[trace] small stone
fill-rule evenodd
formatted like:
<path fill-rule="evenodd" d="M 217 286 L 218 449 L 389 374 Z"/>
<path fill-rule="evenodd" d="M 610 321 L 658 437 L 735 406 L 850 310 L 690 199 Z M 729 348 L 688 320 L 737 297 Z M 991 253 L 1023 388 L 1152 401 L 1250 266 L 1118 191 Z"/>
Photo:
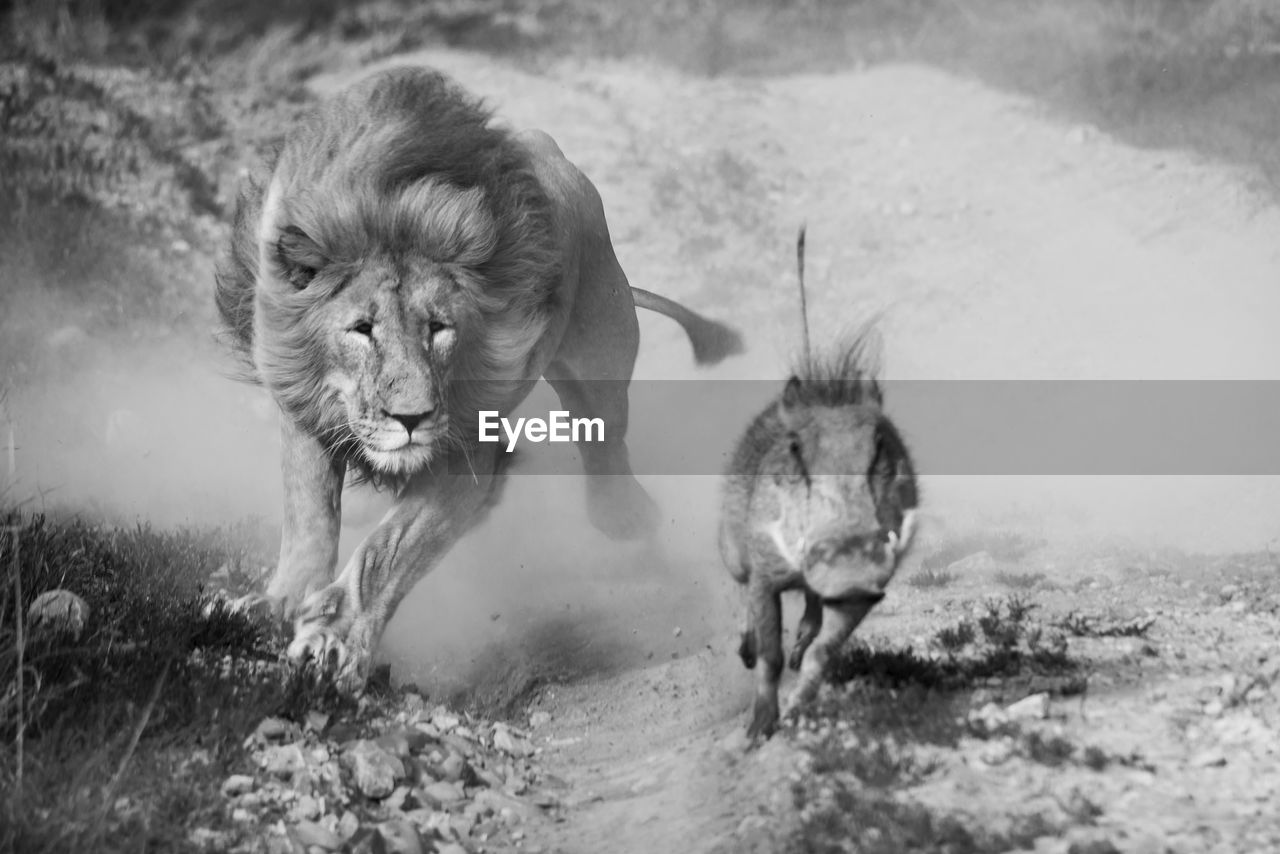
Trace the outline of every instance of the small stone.
<path fill-rule="evenodd" d="M 270 775 L 287 780 L 291 779 L 298 773 L 306 770 L 307 762 L 300 747 L 295 743 L 268 746 L 260 755 L 258 759 L 259 765 Z"/>
<path fill-rule="evenodd" d="M 438 707 L 433 712 L 431 718 L 431 724 L 443 733 L 447 733 L 459 725 L 460 720 L 457 716 L 450 713 L 442 707 Z"/>
<path fill-rule="evenodd" d="M 506 728 L 494 730 L 493 743 L 495 748 L 515 757 L 523 757 L 528 755 L 532 752 L 527 742 L 512 735 Z"/>
<path fill-rule="evenodd" d="M 348 843 L 348 850 L 353 854 L 388 854 L 388 849 L 386 841 L 378 829 L 365 827 L 361 829 Z"/>
<path fill-rule="evenodd" d="M 969 714 L 969 722 L 985 732 L 992 732 L 1007 724 L 1009 719 L 1005 711 L 996 704 L 989 702 L 977 710 L 973 711 Z"/>
<path fill-rule="evenodd" d="M 336 833 L 341 837 L 344 842 L 351 839 L 360 828 L 359 820 L 353 811 L 346 811 L 342 816 L 337 825 Z"/>
<path fill-rule="evenodd" d="M 467 739 L 459 736 L 454 733 L 446 733 L 441 736 L 440 742 L 447 747 L 467 758 L 471 757 L 475 752 L 475 747 L 473 743 Z"/>
<path fill-rule="evenodd" d="M 398 820 L 381 823 L 378 828 L 386 844 L 386 850 L 391 854 L 423 854 L 423 847 L 417 829 L 408 820 Z"/>
<path fill-rule="evenodd" d="M 328 724 L 330 717 L 327 713 L 313 710 L 308 712 L 305 717 L 304 728 L 309 731 L 317 733 L 321 733 Z"/>
<path fill-rule="evenodd" d="M 559 805 L 560 802 L 558 798 L 548 792 L 541 791 L 532 794 L 529 799 L 535 805 L 543 809 L 551 809 Z"/>
<path fill-rule="evenodd" d="M 1224 710 L 1223 703 L 1217 699 L 1213 699 L 1204 704 L 1203 709 L 1203 713 L 1209 717 L 1217 717 L 1221 716 Z"/>
<path fill-rule="evenodd" d="M 233 841 L 232 835 L 224 831 L 216 831 L 206 828 L 196 828 L 188 833 L 188 840 L 195 846 L 204 850 L 213 851 L 224 851 L 228 849 Z"/>
<path fill-rule="evenodd" d="M 530 727 L 535 728 L 546 725 L 551 719 L 551 715 L 544 711 L 538 711 L 531 714 L 529 718 Z"/>
<path fill-rule="evenodd" d="M 320 818 L 323 814 L 323 802 L 316 798 L 309 795 L 304 795 L 299 797 L 290 811 L 295 820 L 314 820 Z"/>
<path fill-rule="evenodd" d="M 1011 738 L 1002 738 L 985 744 L 979 752 L 979 760 L 989 766 L 999 766 L 1008 761 L 1013 756 L 1015 749 Z"/>
<path fill-rule="evenodd" d="M 384 733 L 375 739 L 373 743 L 391 755 L 404 759 L 409 757 L 411 753 L 409 741 L 406 735 L 406 731 L 399 730 Z M 424 739 L 425 744 L 425 737 L 419 736 Z"/>
<path fill-rule="evenodd" d="M 336 850 L 342 846 L 343 842 L 337 834 L 317 822 L 304 820 L 297 823 L 291 827 L 291 832 L 295 840 L 304 846 L 317 846 L 328 851 Z"/>
<path fill-rule="evenodd" d="M 422 787 L 420 793 L 425 802 L 436 807 L 444 807 L 462 800 L 464 795 L 459 784 L 442 781 L 437 781 Z"/>
<path fill-rule="evenodd" d="M 343 766 L 351 771 L 358 790 L 367 797 L 378 799 L 386 797 L 394 790 L 395 780 L 406 777 L 404 766 L 399 759 L 389 754 L 372 742 L 361 739 L 343 752 L 341 759 Z"/>
<path fill-rule="evenodd" d="M 673 629 L 673 637 L 680 637 L 682 634 L 682 630 L 679 626 Z"/>
<path fill-rule="evenodd" d="M 221 787 L 221 792 L 223 796 L 231 798 L 245 794 L 251 791 L 255 786 L 255 778 L 248 775 L 238 775 L 230 775 L 224 782 Z"/>
<path fill-rule="evenodd" d="M 475 774 L 478 781 L 489 788 L 500 789 L 505 785 L 505 779 L 491 769 L 476 769 Z"/>
<path fill-rule="evenodd" d="M 500 815 L 506 810 L 523 818 L 533 817 L 538 814 L 537 808 L 517 798 L 489 789 L 481 789 L 474 794 L 474 801 L 478 804 L 486 804 L 496 813 Z"/>
<path fill-rule="evenodd" d="M 1220 749 L 1213 748 L 1209 748 L 1199 752 L 1192 757 L 1190 761 L 1191 766 L 1197 768 L 1218 767 L 1227 765 L 1227 759 Z"/>
<path fill-rule="evenodd" d="M 269 717 L 261 720 L 253 735 L 264 742 L 281 741 L 297 736 L 297 726 L 291 722 L 277 717 Z"/>
<path fill-rule="evenodd" d="M 388 810 L 399 812 L 403 811 L 407 799 L 410 793 L 410 789 L 405 786 L 398 786 L 383 802 L 383 806 Z"/>
<path fill-rule="evenodd" d="M 1050 705 L 1050 699 L 1048 693 L 1038 693 L 1026 697 L 1006 707 L 1004 711 L 1010 720 L 1040 720 L 1048 717 Z"/>
<path fill-rule="evenodd" d="M 444 779 L 450 781 L 465 781 L 469 778 L 474 779 L 474 773 L 468 773 L 470 769 L 465 759 L 458 754 L 452 753 L 438 766 Z"/>
<path fill-rule="evenodd" d="M 452 842 L 441 844 L 436 846 L 436 854 L 468 854 L 467 850 L 460 844 Z"/>

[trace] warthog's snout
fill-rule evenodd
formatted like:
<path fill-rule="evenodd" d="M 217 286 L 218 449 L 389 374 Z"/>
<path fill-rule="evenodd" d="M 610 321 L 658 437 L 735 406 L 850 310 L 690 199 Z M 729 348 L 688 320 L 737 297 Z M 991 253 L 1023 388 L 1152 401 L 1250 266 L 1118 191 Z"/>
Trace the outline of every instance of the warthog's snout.
<path fill-rule="evenodd" d="M 833 600 L 855 599 L 876 602 L 883 598 L 885 589 L 895 572 L 899 558 L 909 543 L 911 521 L 909 516 L 904 522 L 903 533 L 884 528 L 869 532 L 865 530 L 851 530 L 847 527 L 829 526 L 817 535 L 806 552 L 802 569 L 807 587 L 821 598 Z"/>

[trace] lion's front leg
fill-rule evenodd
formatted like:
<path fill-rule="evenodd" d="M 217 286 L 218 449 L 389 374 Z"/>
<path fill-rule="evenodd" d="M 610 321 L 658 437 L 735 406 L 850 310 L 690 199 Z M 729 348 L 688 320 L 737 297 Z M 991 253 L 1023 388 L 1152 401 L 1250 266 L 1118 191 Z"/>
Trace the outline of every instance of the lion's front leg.
<path fill-rule="evenodd" d="M 284 492 L 284 508 L 281 545 L 278 564 L 266 591 L 267 597 L 282 606 L 287 613 L 296 610 L 307 595 L 321 588 L 332 580 L 337 558 L 341 516 L 341 501 L 345 464 L 333 458 L 320 441 L 284 416 L 282 420 L 282 469 Z"/>
<path fill-rule="evenodd" d="M 437 470 L 468 474 L 422 474 L 415 478 L 374 532 L 360 545 L 334 582 L 306 598 L 295 622 L 295 635 L 288 651 L 291 658 L 300 659 L 309 656 L 323 664 L 336 664 L 340 684 L 353 691 L 364 686 L 379 642 L 399 603 L 418 581 L 431 570 L 466 531 L 482 519 L 496 499 L 502 475 L 496 468 L 496 452 L 491 444 L 451 458 Z"/>

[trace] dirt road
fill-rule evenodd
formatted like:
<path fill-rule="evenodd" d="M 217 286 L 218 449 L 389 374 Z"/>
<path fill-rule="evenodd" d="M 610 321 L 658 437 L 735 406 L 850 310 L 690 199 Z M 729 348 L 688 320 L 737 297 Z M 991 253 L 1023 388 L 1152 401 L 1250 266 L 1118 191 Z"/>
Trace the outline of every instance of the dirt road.
<path fill-rule="evenodd" d="M 736 323 L 750 334 L 749 353 L 703 376 L 780 379 L 797 343 L 791 241 L 799 223 L 808 222 L 814 339 L 820 342 L 880 311 L 888 374 L 899 379 L 1280 379 L 1280 344 L 1270 319 L 1280 316 L 1280 212 L 1247 189 L 1247 177 L 1180 152 L 1138 151 L 1115 143 L 1093 128 L 1065 125 L 1030 102 L 922 67 L 886 66 L 859 72 L 764 79 L 694 79 L 655 65 L 564 62 L 532 73 L 473 54 L 429 50 L 383 62 L 433 64 L 490 99 L 505 120 L 548 130 L 601 190 L 620 259 L 634 282 Z M 990 754 L 990 743 L 968 739 L 944 752 L 911 797 L 996 827 L 1032 814 L 1047 823 L 1035 850 L 1068 850 L 1068 824 L 1101 828 L 1122 851 L 1272 850 L 1280 832 L 1274 813 L 1276 613 L 1267 599 L 1221 588 L 1236 579 L 1275 579 L 1275 561 L 1249 564 L 1174 557 L 1153 547 L 1236 552 L 1262 549 L 1280 533 L 1280 480 L 1275 477 L 925 477 L 930 523 L 915 557 L 972 530 L 1032 533 L 1046 543 L 1013 561 L 981 560 L 943 590 L 898 586 L 861 631 L 881 644 L 916 644 L 987 596 L 1008 592 L 996 579 L 1030 572 L 1029 594 L 1049 613 L 1081 609 L 1156 620 L 1148 640 L 1073 638 L 1071 651 L 1089 663 L 1089 703 L 1056 701 L 1047 726 L 1060 735 L 1147 758 L 1104 774 Z M 389 635 L 388 648 L 406 676 L 492 698 L 535 684 L 531 672 L 563 684 L 534 691 L 534 707 L 552 718 L 535 730 L 546 762 L 573 785 L 565 822 L 535 834 L 529 842 L 565 852 L 770 849 L 792 811 L 784 781 L 806 755 L 783 737 L 745 758 L 733 735 L 743 726 L 748 676 L 730 654 L 737 605 L 713 549 L 716 480 L 709 477 L 646 477 L 672 523 L 659 548 L 625 550 L 584 535 L 579 486 L 518 478 L 493 521 L 409 598 Z M 677 329 L 645 316 L 638 379 L 695 377 Z M 941 420 L 903 424 L 927 473 Z M 1054 822 L 1083 790 L 1098 809 L 1080 821 Z M 1017 701 L 1019 687 L 996 685 L 982 699 Z M 313 80 L 319 94 L 350 82 L 346 75 Z M 658 428 L 636 412 L 632 433 Z"/>

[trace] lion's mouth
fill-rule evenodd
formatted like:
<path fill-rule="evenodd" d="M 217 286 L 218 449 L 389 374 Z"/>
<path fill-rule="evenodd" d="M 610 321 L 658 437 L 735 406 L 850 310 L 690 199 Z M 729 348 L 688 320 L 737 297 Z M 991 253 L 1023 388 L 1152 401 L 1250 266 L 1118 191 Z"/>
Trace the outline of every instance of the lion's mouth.
<path fill-rule="evenodd" d="M 424 468 L 433 460 L 444 432 L 443 421 L 416 427 L 411 433 L 398 424 L 393 427 L 380 425 L 358 436 L 363 455 L 373 469 L 395 475 L 411 474 Z"/>
<path fill-rule="evenodd" d="M 392 475 L 403 475 L 412 474 L 427 467 L 435 455 L 435 445 L 406 444 L 400 448 L 392 450 L 383 450 L 365 445 L 362 454 L 374 470 Z"/>

